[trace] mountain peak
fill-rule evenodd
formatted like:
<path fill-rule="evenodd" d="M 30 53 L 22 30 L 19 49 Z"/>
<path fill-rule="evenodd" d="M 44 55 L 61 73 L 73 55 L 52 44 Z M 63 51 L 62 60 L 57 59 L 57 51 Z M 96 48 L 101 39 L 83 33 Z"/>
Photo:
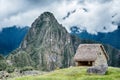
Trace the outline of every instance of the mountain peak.
<path fill-rule="evenodd" d="M 50 19 L 55 20 L 55 18 L 53 14 L 49 12 L 45 12 L 38 17 L 43 21 L 50 21 L 52 20 Z"/>
<path fill-rule="evenodd" d="M 55 16 L 50 12 L 45 12 L 41 14 L 41 16 L 48 17 Z"/>
<path fill-rule="evenodd" d="M 58 23 L 54 16 L 51 12 L 46 12 L 42 13 L 33 23 L 32 26 L 34 27 L 38 27 L 44 24 L 57 23 Z"/>

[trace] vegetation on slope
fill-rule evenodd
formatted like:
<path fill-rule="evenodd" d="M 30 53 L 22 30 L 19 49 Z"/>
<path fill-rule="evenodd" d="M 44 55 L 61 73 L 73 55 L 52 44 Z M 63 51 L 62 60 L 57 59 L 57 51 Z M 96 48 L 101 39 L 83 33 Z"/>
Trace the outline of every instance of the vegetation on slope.
<path fill-rule="evenodd" d="M 22 77 L 16 78 L 11 80 L 120 80 L 120 68 L 117 68 L 109 67 L 107 72 L 106 75 L 94 75 L 96 74 L 92 75 L 86 73 L 87 68 L 85 67 L 71 67 L 69 68 L 68 68 L 57 70 L 54 71 L 43 75 L 31 76 L 29 76 Z"/>
<path fill-rule="evenodd" d="M 73 57 L 75 53 L 76 49 L 75 51 L 74 48 L 70 34 L 67 31 L 62 25 L 58 23 L 53 14 L 49 12 L 45 12 L 40 16 L 33 22 L 31 27 L 26 35 L 19 48 L 11 53 L 7 58 L 7 60 L 8 60 L 14 64 L 12 65 L 19 68 L 20 67 L 32 66 L 30 67 L 36 68 L 40 70 L 46 71 L 50 71 L 56 69 L 57 67 L 61 68 L 68 67 L 71 65 L 74 65 Z"/>

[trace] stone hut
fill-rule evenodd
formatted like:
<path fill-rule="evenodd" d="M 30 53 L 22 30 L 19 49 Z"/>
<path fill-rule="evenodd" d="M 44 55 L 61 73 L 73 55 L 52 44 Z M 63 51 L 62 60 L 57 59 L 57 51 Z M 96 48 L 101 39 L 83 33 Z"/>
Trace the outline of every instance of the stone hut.
<path fill-rule="evenodd" d="M 97 66 L 102 64 L 106 64 L 107 66 L 107 60 L 108 62 L 109 58 L 102 44 L 80 44 L 78 48 L 74 57 L 74 59 L 76 63 L 77 66 Z"/>

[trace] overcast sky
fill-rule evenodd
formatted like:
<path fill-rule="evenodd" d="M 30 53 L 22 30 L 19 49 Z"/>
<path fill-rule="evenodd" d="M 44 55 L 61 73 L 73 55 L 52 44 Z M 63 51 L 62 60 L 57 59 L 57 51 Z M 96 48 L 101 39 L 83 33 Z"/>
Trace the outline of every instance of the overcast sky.
<path fill-rule="evenodd" d="M 73 26 L 77 26 L 82 30 L 86 30 L 90 33 L 95 34 L 97 34 L 97 32 L 111 32 L 117 29 L 118 25 L 119 23 L 120 25 L 120 0 L 0 0 L 0 29 L 2 29 L 4 27 L 8 27 L 13 25 L 24 26 L 30 26 L 35 19 L 42 13 L 46 11 L 49 11 L 53 13 L 61 25 L 62 24 L 69 32 L 70 27 Z"/>

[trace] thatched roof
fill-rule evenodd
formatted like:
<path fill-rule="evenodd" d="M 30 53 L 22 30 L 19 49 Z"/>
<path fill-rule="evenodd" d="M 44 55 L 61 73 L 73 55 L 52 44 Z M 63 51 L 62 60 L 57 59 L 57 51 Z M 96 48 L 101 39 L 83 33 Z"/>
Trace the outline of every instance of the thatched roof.
<path fill-rule="evenodd" d="M 77 61 L 95 61 L 97 58 L 97 53 L 100 53 L 100 50 L 102 50 L 108 60 L 108 55 L 107 55 L 105 50 L 103 46 L 101 45 L 103 44 L 80 44 L 78 48 L 74 57 L 74 60 Z"/>

